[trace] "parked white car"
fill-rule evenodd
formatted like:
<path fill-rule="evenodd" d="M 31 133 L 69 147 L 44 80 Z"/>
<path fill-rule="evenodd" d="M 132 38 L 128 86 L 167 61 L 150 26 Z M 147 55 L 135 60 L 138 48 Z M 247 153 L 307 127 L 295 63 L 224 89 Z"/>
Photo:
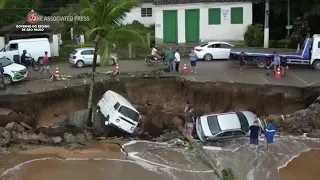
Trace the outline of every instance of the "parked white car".
<path fill-rule="evenodd" d="M 247 111 L 241 111 L 237 112 L 232 112 L 217 114 L 211 114 L 202 116 L 196 119 L 196 131 L 199 139 L 204 142 L 209 141 L 213 141 L 232 138 L 236 138 L 245 136 L 249 136 L 249 127 L 254 124 L 254 121 L 258 121 L 262 129 L 265 129 L 266 124 L 259 119 L 254 113 Z"/>
<path fill-rule="evenodd" d="M 28 74 L 27 68 L 25 66 L 11 62 L 11 60 L 5 57 L 1 57 L 0 60 L 1 66 L 2 66 L 4 70 L 3 75 L 4 73 L 4 83 L 8 85 L 12 84 L 14 82 L 20 81 L 26 78 Z"/>
<path fill-rule="evenodd" d="M 87 65 L 91 65 L 93 64 L 94 48 L 88 47 L 84 47 L 86 48 L 78 48 L 73 51 L 70 55 L 69 61 L 72 65 L 76 65 L 78 67 L 82 67 Z M 108 60 L 108 64 L 110 65 L 114 65 L 117 63 L 118 59 L 116 55 L 115 54 L 111 54 L 109 59 Z M 99 54 L 97 57 L 97 65 L 100 65 L 101 60 Z"/>
<path fill-rule="evenodd" d="M 113 91 L 109 90 L 104 93 L 104 95 L 99 101 L 97 105 L 97 109 L 95 117 L 93 122 L 93 126 L 98 133 L 104 133 L 105 127 L 109 126 L 130 134 L 134 132 L 139 122 L 140 116 L 139 112 L 134 107 L 129 101 L 119 94 Z"/>
<path fill-rule="evenodd" d="M 230 54 L 231 50 L 234 46 L 226 42 L 221 42 L 216 41 L 212 42 L 209 42 L 201 45 L 194 48 L 196 54 L 199 59 L 203 59 L 207 61 L 210 61 L 214 59 L 229 59 Z"/>

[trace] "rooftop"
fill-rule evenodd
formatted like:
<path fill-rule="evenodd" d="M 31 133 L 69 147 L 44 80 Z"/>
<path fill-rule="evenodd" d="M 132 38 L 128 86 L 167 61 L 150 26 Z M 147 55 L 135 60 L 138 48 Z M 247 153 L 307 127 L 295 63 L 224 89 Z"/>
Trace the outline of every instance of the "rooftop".
<path fill-rule="evenodd" d="M 157 5 L 161 5 L 176 4 L 181 4 L 198 3 L 206 3 L 223 2 L 258 2 L 262 0 L 153 0 L 153 4 Z"/>

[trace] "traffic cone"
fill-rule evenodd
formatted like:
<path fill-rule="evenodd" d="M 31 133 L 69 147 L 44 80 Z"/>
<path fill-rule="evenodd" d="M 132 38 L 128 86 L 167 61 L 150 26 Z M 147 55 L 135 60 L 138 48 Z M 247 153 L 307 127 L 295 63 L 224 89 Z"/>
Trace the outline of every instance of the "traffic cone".
<path fill-rule="evenodd" d="M 278 66 L 275 76 L 276 79 L 282 79 L 282 76 L 280 68 Z"/>
<path fill-rule="evenodd" d="M 120 74 L 120 71 L 119 66 L 120 65 L 116 64 L 114 72 L 115 75 L 117 73 Z"/>
<path fill-rule="evenodd" d="M 58 67 L 57 66 L 55 73 L 55 77 L 59 77 L 60 76 L 60 72 Z"/>
<path fill-rule="evenodd" d="M 184 64 L 183 70 L 183 74 L 187 74 L 188 72 L 188 70 L 186 64 Z"/>

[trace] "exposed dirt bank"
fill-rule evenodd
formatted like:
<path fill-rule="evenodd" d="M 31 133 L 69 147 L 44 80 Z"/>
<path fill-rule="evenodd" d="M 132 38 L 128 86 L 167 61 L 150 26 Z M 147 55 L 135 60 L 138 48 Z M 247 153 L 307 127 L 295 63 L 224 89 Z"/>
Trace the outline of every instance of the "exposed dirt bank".
<path fill-rule="evenodd" d="M 142 121 L 140 128 L 143 133 L 147 133 L 152 136 L 156 137 L 163 133 L 163 130 L 182 124 L 181 120 L 171 120 L 178 116 L 182 116 L 185 103 L 188 100 L 192 103 L 196 111 L 200 114 L 210 112 L 222 112 L 238 110 L 249 110 L 254 112 L 259 116 L 271 114 L 288 114 L 308 107 L 319 95 L 320 90 L 316 88 L 311 89 L 291 87 L 264 85 L 265 86 L 233 83 L 205 83 L 186 81 L 176 77 L 168 78 L 123 78 L 119 80 L 113 79 L 96 83 L 93 98 L 94 104 L 99 100 L 104 92 L 109 89 L 117 92 L 128 98 L 133 104 L 137 105 L 138 109 L 145 117 Z M 78 86 L 35 94 L 0 96 L 0 107 L 6 108 L 14 110 L 14 115 L 0 115 L 1 122 L 0 126 L 5 126 L 8 122 L 13 121 L 19 122 L 22 121 L 35 128 L 41 126 L 50 126 L 62 121 L 72 112 L 85 109 L 87 105 L 88 85 Z"/>

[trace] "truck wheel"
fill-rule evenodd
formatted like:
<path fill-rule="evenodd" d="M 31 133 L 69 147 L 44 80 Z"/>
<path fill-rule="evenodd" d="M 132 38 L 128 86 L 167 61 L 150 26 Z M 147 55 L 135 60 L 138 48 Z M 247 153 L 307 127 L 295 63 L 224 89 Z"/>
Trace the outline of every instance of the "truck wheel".
<path fill-rule="evenodd" d="M 257 67 L 260 68 L 265 68 L 266 67 L 268 63 L 267 59 L 257 59 L 256 62 Z"/>
<path fill-rule="evenodd" d="M 320 60 L 317 60 L 313 62 L 313 68 L 316 70 L 320 70 Z"/>

